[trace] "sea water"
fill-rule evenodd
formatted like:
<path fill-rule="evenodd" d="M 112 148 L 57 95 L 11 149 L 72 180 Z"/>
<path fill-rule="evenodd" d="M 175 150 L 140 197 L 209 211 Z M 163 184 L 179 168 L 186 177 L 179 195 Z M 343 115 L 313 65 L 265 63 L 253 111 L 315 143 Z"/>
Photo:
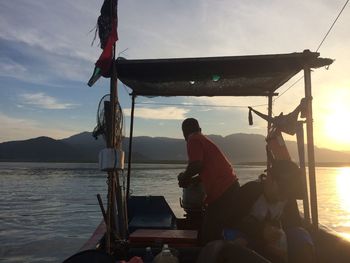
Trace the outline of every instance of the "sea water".
<path fill-rule="evenodd" d="M 0 261 L 9 262 L 60 262 L 77 251 L 91 235 L 102 218 L 96 195 L 100 193 L 106 206 L 106 192 L 107 186 L 105 173 L 98 171 L 97 164 L 28 163 L 0 163 Z M 334 230 L 346 238 L 350 238 L 350 196 L 348 190 L 350 183 L 350 167 L 320 167 L 316 169 L 319 218 L 321 223 Z M 133 195 L 164 195 L 178 218 L 184 214 L 179 202 L 181 191 L 177 184 L 177 175 L 184 169 L 184 165 L 164 164 L 134 164 L 132 171 L 131 186 Z M 255 180 L 265 169 L 261 166 L 234 166 L 241 184 L 251 180 Z M 121 183 L 125 182 L 126 173 L 120 173 Z"/>

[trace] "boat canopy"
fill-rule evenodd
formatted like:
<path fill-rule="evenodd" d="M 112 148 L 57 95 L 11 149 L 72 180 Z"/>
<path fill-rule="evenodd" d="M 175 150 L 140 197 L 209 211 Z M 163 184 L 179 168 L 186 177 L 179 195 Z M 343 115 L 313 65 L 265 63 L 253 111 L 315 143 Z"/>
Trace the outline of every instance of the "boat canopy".
<path fill-rule="evenodd" d="M 307 51 L 299 53 L 264 55 L 236 56 L 217 57 L 187 58 L 157 59 L 129 60 L 122 58 L 118 58 L 116 62 L 117 67 L 118 77 L 122 83 L 131 88 L 133 96 L 248 96 L 271 96 L 280 87 L 295 75 L 306 67 L 311 68 L 317 68 L 330 65 L 334 60 L 326 58 L 320 58 L 319 53 Z"/>

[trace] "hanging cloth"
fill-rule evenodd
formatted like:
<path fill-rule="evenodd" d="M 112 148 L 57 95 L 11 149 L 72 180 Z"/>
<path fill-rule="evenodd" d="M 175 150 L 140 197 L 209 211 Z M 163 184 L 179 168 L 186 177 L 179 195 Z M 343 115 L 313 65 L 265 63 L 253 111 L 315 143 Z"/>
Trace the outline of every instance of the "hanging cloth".
<path fill-rule="evenodd" d="M 90 87 L 102 76 L 107 78 L 111 76 L 111 68 L 113 60 L 113 47 L 118 39 L 117 28 L 118 19 L 117 14 L 117 8 L 118 0 L 105 0 L 102 6 L 101 10 L 101 14 L 98 19 L 98 27 L 101 46 L 103 50 L 99 58 L 95 64 L 95 67 L 92 75 L 88 83 Z"/>

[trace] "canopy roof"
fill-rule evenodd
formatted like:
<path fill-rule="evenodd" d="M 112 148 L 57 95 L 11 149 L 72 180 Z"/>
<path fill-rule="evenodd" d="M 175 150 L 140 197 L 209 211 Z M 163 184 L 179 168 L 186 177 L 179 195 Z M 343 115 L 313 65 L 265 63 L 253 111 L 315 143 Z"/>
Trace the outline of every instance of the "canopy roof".
<path fill-rule="evenodd" d="M 133 90 L 133 94 L 137 96 L 267 96 L 273 93 L 291 78 L 305 67 L 313 68 L 317 68 L 329 65 L 334 61 L 326 58 L 319 58 L 319 53 L 305 51 L 301 53 L 266 55 L 194 58 L 155 59 L 135 60 L 117 59 L 117 73 L 118 77 L 122 82 Z"/>

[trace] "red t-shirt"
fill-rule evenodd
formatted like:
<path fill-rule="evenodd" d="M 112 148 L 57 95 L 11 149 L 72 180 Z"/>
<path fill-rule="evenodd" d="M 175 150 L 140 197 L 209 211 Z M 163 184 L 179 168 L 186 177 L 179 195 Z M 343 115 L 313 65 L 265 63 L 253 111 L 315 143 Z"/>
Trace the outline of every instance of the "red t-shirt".
<path fill-rule="evenodd" d="M 233 183 L 237 181 L 237 178 L 232 167 L 230 163 L 225 156 L 217 146 L 210 140 L 205 136 L 198 132 L 190 135 L 187 140 L 187 145 L 188 159 L 189 163 L 196 161 L 201 161 L 203 165 L 202 169 L 199 175 L 203 184 L 207 196 L 205 201 L 208 205 L 213 202 L 221 196 Z"/>

